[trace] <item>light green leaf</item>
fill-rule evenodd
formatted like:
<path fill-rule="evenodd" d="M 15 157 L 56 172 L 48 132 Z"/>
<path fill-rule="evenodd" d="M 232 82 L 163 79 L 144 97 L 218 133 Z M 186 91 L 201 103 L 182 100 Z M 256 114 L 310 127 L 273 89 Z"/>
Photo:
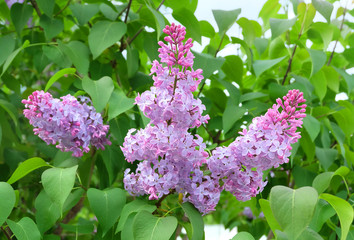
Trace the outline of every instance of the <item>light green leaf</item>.
<path fill-rule="evenodd" d="M 105 107 L 112 94 L 114 87 L 112 80 L 110 77 L 106 76 L 96 81 L 94 81 L 85 76 L 82 81 L 82 86 L 85 91 L 89 94 L 92 100 L 94 106 L 97 112 L 101 112 Z"/>
<path fill-rule="evenodd" d="M 248 18 L 243 17 L 236 21 L 242 28 L 242 33 L 244 41 L 249 45 L 247 46 L 252 46 L 256 37 L 261 37 L 262 33 L 262 28 L 257 21 L 246 19 Z"/>
<path fill-rule="evenodd" d="M 231 10 L 232 11 L 216 10 L 212 10 L 215 20 L 218 26 L 219 31 L 219 35 L 221 36 L 226 33 L 229 28 L 235 23 L 237 18 L 241 12 L 241 11 L 240 7 L 239 9 Z"/>
<path fill-rule="evenodd" d="M 62 77 L 67 74 L 73 74 L 77 71 L 76 70 L 75 68 L 67 68 L 63 69 L 54 74 L 49 80 L 46 85 L 45 90 L 45 91 L 49 91 L 48 90 L 56 81 Z"/>
<path fill-rule="evenodd" d="M 4 223 L 12 211 L 13 207 L 15 206 L 16 198 L 15 192 L 10 184 L 9 184 L 5 182 L 0 182 L 0 227 Z"/>
<path fill-rule="evenodd" d="M 28 40 L 26 40 L 23 45 L 19 48 L 17 49 L 8 56 L 3 66 L 2 72 L 0 76 L 1 77 L 6 71 L 12 62 L 18 54 L 18 53 L 24 49 L 30 45 L 28 44 L 30 44 Z"/>
<path fill-rule="evenodd" d="M 339 75 L 332 67 L 328 66 L 325 65 L 322 69 L 323 72 L 326 78 L 327 85 L 329 89 L 330 89 L 336 93 L 340 92 L 339 91 Z"/>
<path fill-rule="evenodd" d="M 70 59 L 74 65 L 77 69 L 77 71 L 83 74 L 87 74 L 89 67 L 90 60 L 89 57 L 90 52 L 87 46 L 83 43 L 79 41 L 71 41 L 67 44 L 65 44 L 59 43 L 59 46 L 63 51 Z"/>
<path fill-rule="evenodd" d="M 122 113 L 132 108 L 134 105 L 135 100 L 132 98 L 127 98 L 123 91 L 119 89 L 115 89 L 112 94 L 110 99 L 109 100 L 108 118 L 108 122 L 109 121 Z"/>
<path fill-rule="evenodd" d="M 134 77 L 139 68 L 139 53 L 137 49 L 133 49 L 129 46 L 127 46 L 127 64 L 128 78 L 130 78 Z"/>
<path fill-rule="evenodd" d="M 342 177 L 344 180 L 344 178 L 350 171 L 347 167 L 343 166 L 342 166 L 339 168 L 334 172 L 325 172 L 318 175 L 314 180 L 312 186 L 316 189 L 319 194 L 323 193 L 329 186 L 331 181 L 333 177 L 337 175 Z M 327 154 L 324 151 L 323 155 Z M 335 150 L 333 149 L 326 149 L 329 150 Z"/>
<path fill-rule="evenodd" d="M 18 3 L 14 3 L 11 8 L 10 11 L 11 18 L 17 32 L 20 35 L 21 32 L 24 27 L 32 15 L 33 10 L 32 6 L 24 3 L 22 4 Z"/>
<path fill-rule="evenodd" d="M 289 19 L 277 19 L 273 18 L 269 19 L 270 26 L 272 35 L 272 39 L 274 39 L 279 36 L 286 31 L 292 27 L 295 23 L 297 19 L 296 16 L 295 18 Z"/>
<path fill-rule="evenodd" d="M 256 77 L 259 77 L 262 73 L 271 68 L 282 61 L 282 60 L 286 58 L 286 56 L 285 56 L 283 57 L 282 57 L 270 60 L 258 60 L 254 61 L 253 66 L 253 67 Z"/>
<path fill-rule="evenodd" d="M 213 38 L 215 35 L 215 31 L 213 27 L 208 21 L 202 20 L 203 21 L 199 21 L 200 28 L 201 34 L 201 35 L 209 38 Z"/>
<path fill-rule="evenodd" d="M 199 23 L 197 19 L 191 11 L 185 8 L 180 8 L 178 9 L 173 11 L 172 16 L 184 26 L 186 27 L 186 31 L 191 35 L 192 39 L 196 41 L 201 44 L 201 29 Z"/>
<path fill-rule="evenodd" d="M 80 25 L 84 25 L 85 24 L 99 11 L 99 6 L 96 4 L 90 4 L 82 5 L 78 3 L 73 3 L 75 4 L 70 4 L 69 8 L 70 8 L 73 14 L 77 19 Z"/>
<path fill-rule="evenodd" d="M 222 117 L 223 123 L 223 128 L 226 134 L 229 130 L 231 130 L 236 121 L 242 118 L 244 114 L 247 110 L 245 107 L 240 107 L 230 98 L 227 103 L 225 110 Z"/>
<path fill-rule="evenodd" d="M 88 37 L 89 47 L 93 55 L 93 59 L 96 59 L 104 50 L 120 40 L 126 32 L 127 28 L 126 24 L 119 22 L 102 21 L 98 21 L 92 27 Z"/>
<path fill-rule="evenodd" d="M 327 1 L 323 0 L 312 0 L 312 3 L 317 11 L 326 19 L 329 24 L 330 22 L 330 20 L 333 9 L 333 5 Z"/>
<path fill-rule="evenodd" d="M 191 240 L 196 240 L 203 239 L 204 231 L 204 224 L 203 219 L 201 215 L 197 209 L 190 203 L 188 202 L 186 202 L 181 205 L 189 220 L 191 224 L 191 234 L 187 234 L 190 235 L 191 235 Z"/>
<path fill-rule="evenodd" d="M 52 16 L 55 4 L 55 0 L 36 0 L 37 3 L 40 10 L 42 10 L 46 15 L 50 17 Z"/>
<path fill-rule="evenodd" d="M 156 27 L 157 39 L 158 40 L 162 33 L 163 28 L 164 30 L 165 25 L 165 21 L 163 15 L 159 12 L 155 10 L 155 9 L 148 5 L 147 6 L 147 7 L 150 11 L 152 14 L 154 18 Z"/>
<path fill-rule="evenodd" d="M 123 189 L 116 188 L 105 190 L 101 190 L 90 188 L 87 193 L 88 200 L 92 209 L 96 216 L 101 227 L 102 227 L 103 237 L 107 232 L 114 224 L 117 220 L 121 213 L 124 206 L 126 202 L 126 193 Z"/>
<path fill-rule="evenodd" d="M 307 4 L 303 2 L 301 2 L 300 4 L 299 2 L 297 9 L 299 22 L 302 24 L 303 22 L 303 32 L 305 32 L 309 29 L 308 28 L 313 22 L 314 17 L 316 13 L 316 10 L 312 4 Z"/>
<path fill-rule="evenodd" d="M 327 171 L 330 166 L 332 165 L 336 158 L 338 154 L 338 152 L 336 149 L 332 149 L 316 147 L 316 156 L 319 160 L 321 164 L 324 168 Z"/>
<path fill-rule="evenodd" d="M 2 37 L 0 37 L 0 45 L 2 49 L 0 52 L 0 67 L 8 57 L 13 51 L 15 47 L 15 42 L 14 38 L 10 35 L 6 35 Z"/>
<path fill-rule="evenodd" d="M 276 186 L 271 189 L 270 196 L 270 205 L 275 218 L 284 231 L 290 239 L 296 239 L 306 228 L 309 224 L 312 218 L 314 212 L 318 197 L 317 191 L 311 187 L 303 187 L 296 190 L 287 187 L 281 186 Z"/>
<path fill-rule="evenodd" d="M 306 228 L 299 237 L 298 239 L 305 240 L 323 240 L 323 238 L 316 232 L 310 228 Z"/>
<path fill-rule="evenodd" d="M 243 63 L 242 59 L 238 56 L 234 55 L 230 55 L 225 57 L 225 61 L 221 68 L 223 71 L 227 76 L 231 82 L 235 82 L 241 85 L 243 73 Z"/>
<path fill-rule="evenodd" d="M 246 232 L 240 232 L 236 234 L 231 240 L 255 240 L 253 236 L 250 233 Z"/>
<path fill-rule="evenodd" d="M 269 226 L 274 234 L 276 233 L 276 230 L 280 230 L 281 228 L 279 224 L 275 218 L 272 211 L 269 200 L 261 199 L 260 198 L 259 203 Z"/>
<path fill-rule="evenodd" d="M 135 217 L 133 224 L 133 232 L 135 240 L 163 240 L 170 239 L 176 228 L 178 222 L 176 218 L 172 216 L 164 217 L 154 217 L 151 213 L 144 210 L 139 212 Z"/>
<path fill-rule="evenodd" d="M 269 27 L 269 20 L 271 17 L 275 17 L 281 7 L 281 5 L 279 2 L 279 0 L 268 0 L 263 6 L 260 12 L 259 13 L 258 17 L 261 17 L 263 21 L 263 25 L 267 27 L 268 25 Z"/>
<path fill-rule="evenodd" d="M 62 212 L 63 206 L 71 191 L 73 187 L 75 182 L 76 172 L 78 165 L 70 168 L 52 168 L 47 170 L 43 172 L 41 179 L 42 179 L 42 184 L 46 193 L 54 203 L 58 204 L 61 213 Z"/>
<path fill-rule="evenodd" d="M 329 45 L 333 38 L 334 29 L 332 26 L 322 22 L 316 22 L 312 24 L 311 28 L 319 33 L 322 39 L 323 43 L 323 51 L 326 51 Z"/>
<path fill-rule="evenodd" d="M 144 210 L 150 213 L 154 212 L 156 210 L 156 206 L 155 205 L 151 205 L 141 200 L 137 199 L 125 205 L 122 211 L 120 219 L 115 233 L 117 233 L 123 230 L 123 226 L 124 227 L 129 216 L 133 213 L 139 212 Z"/>
<path fill-rule="evenodd" d="M 240 44 L 246 53 L 247 57 L 247 64 L 249 71 L 252 68 L 253 54 L 250 49 L 246 42 L 239 38 L 231 37 L 232 41 L 232 43 L 236 44 Z M 256 37 L 255 42 L 257 39 Z"/>
<path fill-rule="evenodd" d="M 34 158 L 27 159 L 26 161 L 20 163 L 19 165 L 11 176 L 9 180 L 7 181 L 9 184 L 13 184 L 14 183 L 28 174 L 33 171 L 39 168 L 43 167 L 47 167 L 51 166 L 49 165 L 42 159 L 38 157 L 34 157 Z"/>
<path fill-rule="evenodd" d="M 17 223 L 13 221 L 7 219 L 7 223 L 14 234 L 18 240 L 37 240 L 41 239 L 40 233 L 36 225 L 33 220 L 27 217 L 24 217 L 18 222 Z"/>
<path fill-rule="evenodd" d="M 119 14 L 117 11 L 116 11 L 110 6 L 104 3 L 103 3 L 101 4 L 100 4 L 99 8 L 101 12 L 102 12 L 105 17 L 112 21 L 116 20 Z"/>
<path fill-rule="evenodd" d="M 323 51 L 311 49 L 307 49 L 307 50 L 309 53 L 312 61 L 311 76 L 315 75 L 324 65 L 327 59 L 327 55 Z M 324 82 L 326 81 L 321 80 Z"/>
<path fill-rule="evenodd" d="M 320 132 L 320 128 L 321 124 L 320 123 L 317 119 L 312 116 L 308 114 L 307 114 L 305 118 L 303 120 L 303 124 L 305 128 L 309 134 L 311 138 L 312 141 L 314 141 Z"/>
<path fill-rule="evenodd" d="M 43 28 L 46 35 L 46 38 L 49 40 L 56 36 L 63 31 L 64 27 L 63 21 L 61 19 L 55 18 L 51 18 L 44 14 L 42 16 L 41 14 L 39 25 Z"/>
<path fill-rule="evenodd" d="M 199 68 L 203 70 L 203 75 L 205 79 L 210 77 L 215 71 L 220 69 L 223 64 L 225 60 L 224 58 L 219 58 L 221 57 L 215 58 L 211 56 L 212 55 L 202 53 L 192 52 L 195 56 L 194 63 L 194 69 L 199 69 Z"/>
<path fill-rule="evenodd" d="M 352 73 L 351 75 L 349 74 L 344 70 L 339 68 L 333 67 L 344 79 L 347 84 L 348 90 L 349 95 L 352 91 L 354 87 L 354 76 Z"/>
<path fill-rule="evenodd" d="M 336 196 L 330 194 L 324 193 L 323 193 L 319 196 L 322 200 L 323 199 L 329 203 L 335 210 L 339 218 L 341 229 L 341 240 L 345 240 L 348 234 L 351 225 L 353 221 L 353 209 L 351 205 L 346 201 Z"/>
<path fill-rule="evenodd" d="M 35 200 L 35 206 L 36 210 L 35 215 L 37 225 L 40 232 L 42 234 L 48 230 L 52 227 L 53 227 L 56 222 L 60 217 L 61 214 L 60 211 L 58 204 L 53 202 L 43 189 Z"/>
<path fill-rule="evenodd" d="M 319 199 L 318 203 L 317 203 L 314 215 L 309 226 L 314 230 L 317 232 L 319 232 L 326 221 L 335 214 L 335 210 L 331 207 L 332 206 L 322 199 Z"/>

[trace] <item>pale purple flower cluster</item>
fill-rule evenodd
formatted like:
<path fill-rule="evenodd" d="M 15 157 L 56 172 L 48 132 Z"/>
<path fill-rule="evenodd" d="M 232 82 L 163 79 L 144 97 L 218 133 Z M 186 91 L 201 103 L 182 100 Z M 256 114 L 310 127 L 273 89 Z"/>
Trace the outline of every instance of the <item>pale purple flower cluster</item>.
<path fill-rule="evenodd" d="M 104 145 L 112 143 L 106 137 L 109 127 L 108 125 L 103 125 L 101 114 L 96 112 L 90 101 L 87 97 L 80 97 L 80 101 L 70 95 L 64 96 L 59 99 L 53 98 L 51 94 L 43 91 L 35 91 L 27 99 L 22 101 L 26 108 L 23 112 L 25 117 L 29 119 L 30 124 L 34 126 L 34 133 L 48 144 L 54 144 L 58 143 L 57 148 L 65 152 L 72 151 L 74 157 L 81 157 L 84 152 L 89 152 L 89 146 L 91 145 L 97 148 L 104 149 Z"/>
<path fill-rule="evenodd" d="M 264 170 L 288 161 L 292 143 L 296 142 L 300 136 L 296 131 L 297 127 L 301 127 L 306 105 L 299 106 L 304 100 L 301 93 L 297 90 L 291 90 L 284 98 L 284 104 L 279 98 L 276 104 L 263 116 L 255 118 L 249 127 L 249 131 L 244 130 L 238 138 L 228 147 L 219 147 L 214 150 L 211 157 L 205 150 L 205 145 L 201 137 L 197 135 L 191 135 L 188 130 L 207 122 L 210 116 L 202 116 L 205 107 L 200 100 L 194 98 L 192 92 L 196 90 L 202 78 L 202 70 L 193 70 L 193 55 L 190 51 L 192 40 L 188 39 L 184 45 L 185 27 L 173 25 L 165 27 L 164 31 L 168 36 L 163 39 L 169 44 L 160 43 L 159 56 L 163 65 L 155 60 L 151 70 L 153 75 L 154 85 L 151 89 L 137 96 L 136 103 L 144 113 L 152 121 L 143 129 L 137 130 L 131 129 L 125 139 L 122 150 L 128 162 L 140 161 L 135 172 L 127 168 L 124 179 L 125 189 L 133 195 L 139 195 L 150 194 L 149 199 L 158 199 L 173 192 L 182 193 L 185 201 L 191 202 L 198 210 L 204 214 L 214 210 L 219 200 L 222 190 L 230 191 L 238 200 L 245 201 L 253 197 L 262 190 L 267 183 L 262 180 Z M 283 109 L 280 113 L 279 107 Z"/>

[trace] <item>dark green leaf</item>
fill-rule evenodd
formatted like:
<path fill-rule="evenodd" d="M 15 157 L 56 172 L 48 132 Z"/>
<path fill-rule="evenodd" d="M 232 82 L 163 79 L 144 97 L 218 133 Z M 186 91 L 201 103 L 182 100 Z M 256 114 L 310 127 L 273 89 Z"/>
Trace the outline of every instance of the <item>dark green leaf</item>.
<path fill-rule="evenodd" d="M 310 224 L 310 227 L 317 232 L 319 232 L 326 221 L 335 214 L 335 210 L 331 207 L 332 206 L 322 199 L 320 199 L 317 204 L 316 207 L 314 215 Z"/>
<path fill-rule="evenodd" d="M 0 182 L 0 227 L 4 223 L 12 211 L 12 210 L 15 205 L 16 200 L 16 196 L 14 191 L 10 184 L 9 184 L 5 182 Z"/>
<path fill-rule="evenodd" d="M 87 46 L 83 43 L 79 41 L 71 41 L 67 44 L 61 44 L 59 45 L 60 47 L 63 51 L 70 59 L 74 65 L 77 69 L 77 71 L 83 74 L 87 74 L 90 62 L 89 56 L 90 52 Z"/>
<path fill-rule="evenodd" d="M 111 97 L 109 101 L 108 120 L 109 121 L 124 112 L 132 108 L 134 105 L 135 100 L 132 98 L 128 98 L 123 91 L 119 89 L 115 89 L 113 92 Z"/>
<path fill-rule="evenodd" d="M 32 15 L 33 10 L 32 6 L 28 5 L 24 3 L 22 4 L 18 3 L 14 3 L 11 8 L 10 13 L 12 21 L 18 34 L 20 35 L 21 32 L 24 27 Z"/>
<path fill-rule="evenodd" d="M 52 16 L 55 4 L 55 0 L 36 0 L 37 3 L 39 8 L 48 16 L 50 17 Z"/>
<path fill-rule="evenodd" d="M 37 197 L 35 201 L 35 205 L 36 211 L 35 215 L 36 221 L 38 228 L 41 233 L 42 234 L 48 230 L 52 227 L 53 227 L 56 222 L 60 217 L 61 214 L 60 211 L 58 204 L 53 202 L 43 189 Z"/>
<path fill-rule="evenodd" d="M 15 42 L 14 38 L 10 35 L 5 35 L 7 36 L 0 37 L 0 45 L 2 49 L 0 52 L 0 67 L 8 57 L 13 51 L 15 47 Z"/>
<path fill-rule="evenodd" d="M 186 27 L 186 31 L 189 32 L 193 40 L 194 40 L 201 44 L 201 29 L 199 23 L 197 19 L 191 11 L 185 8 L 179 8 L 178 10 L 174 10 L 172 14 L 173 17 L 182 24 Z"/>
<path fill-rule="evenodd" d="M 78 3 L 74 3 L 69 6 L 74 15 L 77 19 L 80 25 L 83 25 L 87 23 L 99 10 L 99 6 L 95 4 L 90 4 L 82 5 Z"/>

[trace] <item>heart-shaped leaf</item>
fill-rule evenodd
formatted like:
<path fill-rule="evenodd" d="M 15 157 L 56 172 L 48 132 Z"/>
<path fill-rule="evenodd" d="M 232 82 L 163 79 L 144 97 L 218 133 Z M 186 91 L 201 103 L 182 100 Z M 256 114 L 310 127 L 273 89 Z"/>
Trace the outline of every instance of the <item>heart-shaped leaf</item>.
<path fill-rule="evenodd" d="M 87 193 L 88 198 L 90 205 L 98 220 L 98 221 L 102 228 L 103 232 L 103 237 L 107 232 L 111 227 L 112 227 L 119 217 L 124 206 L 126 201 L 126 193 L 124 190 L 117 188 L 105 190 L 101 190 L 90 188 Z"/>
<path fill-rule="evenodd" d="M 24 217 L 18 222 L 17 223 L 13 221 L 7 219 L 7 223 L 14 234 L 18 240 L 37 240 L 41 239 L 41 236 L 39 231 L 36 225 L 33 220 L 27 217 Z"/>
<path fill-rule="evenodd" d="M 14 191 L 11 185 L 5 182 L 0 182 L 0 227 L 5 222 L 7 218 L 10 214 L 12 210 L 15 205 L 16 200 L 16 196 Z"/>

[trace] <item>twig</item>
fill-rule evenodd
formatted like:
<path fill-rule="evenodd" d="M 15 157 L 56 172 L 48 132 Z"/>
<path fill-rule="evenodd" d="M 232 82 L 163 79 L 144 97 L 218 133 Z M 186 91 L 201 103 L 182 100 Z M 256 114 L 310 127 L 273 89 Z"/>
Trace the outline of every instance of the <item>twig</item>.
<path fill-rule="evenodd" d="M 214 57 L 216 58 L 218 52 L 219 52 L 222 45 L 223 40 L 225 35 L 225 32 L 222 36 L 220 43 L 215 53 Z"/>
<path fill-rule="evenodd" d="M 4 233 L 7 238 L 7 239 L 11 240 L 11 236 L 9 234 L 6 230 L 7 229 L 4 229 L 1 225 L 1 229 Z"/>
<path fill-rule="evenodd" d="M 289 60 L 289 63 L 285 74 L 282 82 L 282 84 L 283 86 L 289 73 L 291 69 L 292 62 L 297 48 L 297 44 L 295 44 L 291 57 Z M 308 6 L 306 6 L 306 9 L 303 20 L 300 31 L 298 37 L 298 39 L 299 41 L 302 35 L 302 31 L 303 33 L 306 17 L 308 10 Z"/>
<path fill-rule="evenodd" d="M 125 16 L 124 23 L 128 22 L 127 21 L 130 9 L 131 8 L 132 0 L 129 0 L 128 6 L 127 7 L 127 11 Z"/>
<path fill-rule="evenodd" d="M 42 15 L 35 0 L 30 0 L 30 1 L 32 5 L 36 11 L 38 16 L 40 17 Z"/>
<path fill-rule="evenodd" d="M 62 13 L 70 4 L 71 0 L 68 0 L 65 6 L 54 15 L 54 17 L 55 17 Z"/>
<path fill-rule="evenodd" d="M 163 4 L 164 4 L 165 0 L 162 0 L 158 7 L 156 9 L 158 12 L 159 10 Z"/>
<path fill-rule="evenodd" d="M 333 58 L 336 47 L 339 40 L 339 37 L 335 42 L 332 52 L 327 63 L 327 66 L 329 66 Z M 343 18 L 341 22 L 340 29 L 339 28 L 340 32 L 342 31 L 345 19 L 345 17 L 347 10 L 347 6 L 346 6 L 343 11 Z"/>

